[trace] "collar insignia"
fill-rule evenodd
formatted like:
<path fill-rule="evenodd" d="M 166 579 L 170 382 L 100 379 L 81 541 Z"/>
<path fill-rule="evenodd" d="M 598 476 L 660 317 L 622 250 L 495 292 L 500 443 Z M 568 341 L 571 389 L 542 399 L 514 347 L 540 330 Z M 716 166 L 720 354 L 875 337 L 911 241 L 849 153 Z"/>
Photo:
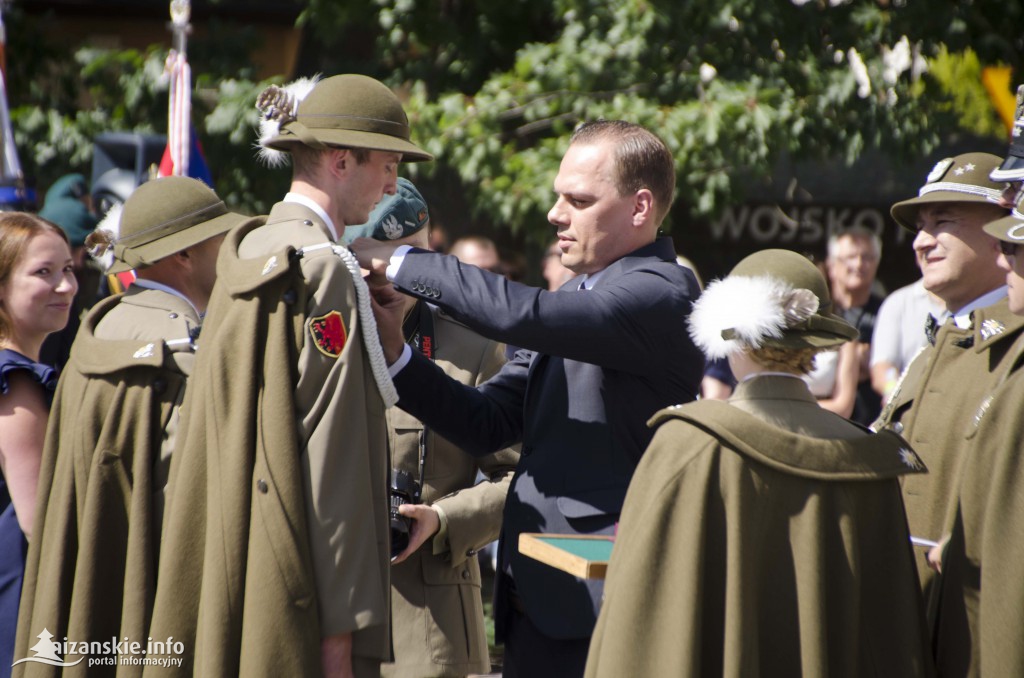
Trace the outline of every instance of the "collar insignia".
<path fill-rule="evenodd" d="M 915 470 L 919 470 L 924 466 L 915 452 L 908 448 L 900 448 L 899 452 L 901 460 L 906 466 Z"/>
<path fill-rule="evenodd" d="M 335 310 L 321 316 L 310 318 L 307 325 L 312 340 L 317 349 L 323 354 L 331 358 L 338 358 L 341 354 L 347 340 L 347 332 L 341 314 Z"/>
<path fill-rule="evenodd" d="M 1000 321 L 993 319 L 987 319 L 981 323 L 980 331 L 981 337 L 983 341 L 987 340 L 992 337 L 1001 334 L 1005 331 L 1005 325 Z"/>
<path fill-rule="evenodd" d="M 262 270 L 261 275 L 265 276 L 275 269 L 277 266 L 277 259 L 276 255 L 270 257 L 266 262 Z"/>

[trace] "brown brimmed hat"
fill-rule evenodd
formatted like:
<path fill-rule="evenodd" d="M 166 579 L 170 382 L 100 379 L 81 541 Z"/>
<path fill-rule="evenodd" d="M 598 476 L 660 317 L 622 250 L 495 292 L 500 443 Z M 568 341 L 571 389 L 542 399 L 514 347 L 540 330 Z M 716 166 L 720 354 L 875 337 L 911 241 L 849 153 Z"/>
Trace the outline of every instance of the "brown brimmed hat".
<path fill-rule="evenodd" d="M 832 311 L 832 302 L 826 281 L 817 267 L 803 255 L 789 250 L 769 249 L 754 253 L 738 263 L 725 279 L 712 281 L 694 305 L 690 318 L 690 335 L 710 359 L 722 358 L 738 350 L 768 346 L 787 349 L 810 349 L 826 350 L 840 345 L 857 337 L 859 331 Z"/>
<path fill-rule="evenodd" d="M 109 228 L 117 234 L 112 244 L 115 261 L 108 273 L 118 273 L 148 265 L 221 234 L 249 218 L 244 215 L 229 211 L 223 201 L 205 183 L 182 175 L 154 179 L 143 184 L 132 193 L 119 212 L 108 216 L 118 222 L 115 229 L 106 219 L 98 228 Z"/>
<path fill-rule="evenodd" d="M 923 205 L 937 203 L 969 203 L 973 202 L 997 204 L 1003 191 L 1003 184 L 993 181 L 990 177 L 991 172 L 1000 165 L 1001 158 L 988 153 L 967 153 L 939 161 L 929 174 L 917 197 L 895 203 L 891 209 L 891 215 L 903 227 L 912 231 L 916 231 L 917 212 Z"/>
<path fill-rule="evenodd" d="M 1018 194 L 1015 205 L 1009 215 L 988 223 L 983 227 L 986 233 L 1002 241 L 1018 244 L 1024 244 L 1024 190 Z"/>
<path fill-rule="evenodd" d="M 357 74 L 335 75 L 322 80 L 304 80 L 285 87 L 271 86 L 262 92 L 256 104 L 267 124 L 261 124 L 260 146 L 274 151 L 289 152 L 297 146 L 303 145 L 316 149 L 331 147 L 357 148 L 401 153 L 404 162 L 433 160 L 433 156 L 411 143 L 408 119 L 398 98 L 386 85 L 372 78 Z"/>

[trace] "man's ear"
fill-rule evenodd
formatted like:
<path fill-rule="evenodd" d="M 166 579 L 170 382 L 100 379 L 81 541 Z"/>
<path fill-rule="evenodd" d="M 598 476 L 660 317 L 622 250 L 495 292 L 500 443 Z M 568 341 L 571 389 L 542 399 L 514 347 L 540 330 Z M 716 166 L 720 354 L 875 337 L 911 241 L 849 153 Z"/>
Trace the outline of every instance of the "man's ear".
<path fill-rule="evenodd" d="M 652 191 L 643 187 L 634 194 L 633 226 L 638 227 L 648 223 L 654 216 L 654 197 Z"/>
<path fill-rule="evenodd" d="M 346 173 L 354 159 L 349 149 L 332 149 L 328 154 L 328 171 L 334 176 L 338 177 Z"/>

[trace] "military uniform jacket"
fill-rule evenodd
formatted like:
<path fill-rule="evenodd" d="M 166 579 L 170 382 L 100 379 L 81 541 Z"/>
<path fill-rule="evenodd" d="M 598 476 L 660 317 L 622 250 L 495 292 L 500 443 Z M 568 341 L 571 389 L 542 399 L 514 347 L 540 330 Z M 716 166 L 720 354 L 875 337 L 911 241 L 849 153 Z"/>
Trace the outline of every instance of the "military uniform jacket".
<path fill-rule="evenodd" d="M 188 649 L 181 675 L 228 676 L 316 675 L 320 672 L 320 637 L 352 631 L 354 656 L 378 661 L 388 656 L 388 556 L 386 432 L 383 401 L 367 364 L 351 273 L 328 248 L 295 257 L 293 247 L 326 242 L 325 231 L 309 210 L 295 205 L 277 205 L 264 226 L 249 222 L 228 233 L 218 261 L 218 277 L 197 355 L 196 373 L 182 412 L 182 428 L 172 467 L 152 633 L 181 639 Z M 165 677 L 168 669 L 151 669 Z"/>
<path fill-rule="evenodd" d="M 1011 313 L 1005 299 L 974 312 L 973 329 L 964 330 L 947 321 L 937 332 L 935 344 L 922 351 L 907 369 L 900 385 L 873 428 L 891 428 L 905 437 L 929 469 L 929 474 L 907 476 L 901 480 L 911 535 L 937 542 L 949 533 L 962 464 L 967 446 L 966 438 L 976 427 L 975 415 L 1008 369 L 1007 358 L 1016 339 L 1024 328 L 1024 319 Z M 918 571 L 924 590 L 929 592 L 935 573 L 927 567 L 923 548 L 918 547 Z"/>
<path fill-rule="evenodd" d="M 924 470 L 902 439 L 890 433 L 870 435 L 817 406 L 807 387 L 794 378 L 762 376 L 739 385 L 735 404 L 706 401 L 660 411 L 650 422 L 658 429 L 632 480 L 622 514 L 606 581 L 605 598 L 588 656 L 586 677 L 669 676 L 680 678 L 775 676 L 891 676 L 895 678 L 930 675 L 922 609 L 897 479 L 902 474 Z"/>
<path fill-rule="evenodd" d="M 529 621 L 550 639 L 588 638 L 596 621 L 604 582 L 584 581 L 518 553 L 518 538 L 523 531 L 563 534 L 612 534 L 631 476 L 652 435 L 644 422 L 662 407 L 695 398 L 705 361 L 687 334 L 686 321 L 698 289 L 691 271 L 676 264 L 672 242 L 665 237 L 611 263 L 589 291 L 577 291 L 582 278 L 573 279 L 555 293 L 510 282 L 502 276 L 458 263 L 457 259 L 413 249 L 406 254 L 394 282 L 403 291 L 436 304 L 481 335 L 524 348 L 494 377 L 475 389 L 449 379 L 418 354 L 394 377 L 403 408 L 470 453 L 481 456 L 521 440 L 522 455 L 506 500 L 495 585 L 495 637 L 502 639 L 511 603 L 512 578 Z"/>
<path fill-rule="evenodd" d="M 481 577 L 476 552 L 499 535 L 505 498 L 519 455 L 513 448 L 476 459 L 471 456 L 428 428 L 423 502 L 442 508 L 447 520 L 447 549 L 435 554 L 431 539 L 405 561 L 392 567 L 392 629 L 396 664 L 383 666 L 382 676 L 420 678 L 487 673 L 490 669 L 481 598 Z M 499 370 L 505 359 L 500 344 L 483 338 L 436 309 L 430 309 L 434 320 L 435 363 L 454 379 L 473 386 L 483 382 Z M 424 424 L 397 407 L 387 411 L 394 467 L 418 478 L 419 440 Z M 475 485 L 478 469 L 488 479 Z"/>
<path fill-rule="evenodd" d="M 19 636 L 16 657 L 33 656 L 29 649 L 44 628 L 56 637 L 84 643 L 125 636 L 144 643 L 153 603 L 163 487 L 177 415 L 194 358 L 190 339 L 200 321 L 192 305 L 168 292 L 132 287 L 123 295 L 102 301 L 84 320 L 59 383 L 49 421 L 40 474 L 40 491 L 19 617 Z M 63 670 L 65 675 L 132 675 L 141 673 L 141 666 L 91 667 L 85 661 Z M 60 668 L 30 661 L 15 667 L 17 676 L 57 675 Z M 68 655 L 64 661 L 75 662 L 79 657 Z"/>
<path fill-rule="evenodd" d="M 978 431 L 969 438 L 970 445 L 963 471 L 951 537 L 944 556 L 943 572 L 935 591 L 937 616 L 934 645 L 938 669 L 943 677 L 1024 676 L 1024 644 L 1020 639 L 1024 626 L 1024 539 L 1020 528 L 1024 517 L 1024 431 L 1021 426 L 1024 403 L 1024 373 L 1019 368 L 1024 352 L 1019 340 L 1011 363 L 1013 371 L 995 393 L 989 406 L 981 413 Z"/>

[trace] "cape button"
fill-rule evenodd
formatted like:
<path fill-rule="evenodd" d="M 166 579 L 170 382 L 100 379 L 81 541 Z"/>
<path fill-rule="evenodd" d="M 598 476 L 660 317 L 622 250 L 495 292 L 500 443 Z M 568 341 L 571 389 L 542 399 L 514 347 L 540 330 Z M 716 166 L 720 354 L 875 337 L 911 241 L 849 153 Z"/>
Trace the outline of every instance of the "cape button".
<path fill-rule="evenodd" d="M 295 303 L 297 299 L 297 294 L 293 289 L 289 289 L 284 292 L 283 297 L 282 297 L 286 304 L 290 305 Z"/>
<path fill-rule="evenodd" d="M 902 422 L 896 421 L 892 426 L 892 431 L 898 434 L 902 434 L 903 430 L 904 430 L 904 426 Z"/>
<path fill-rule="evenodd" d="M 313 226 L 313 222 L 310 220 L 307 219 L 303 221 L 303 225 L 306 226 Z"/>
<path fill-rule="evenodd" d="M 175 312 L 171 312 L 168 317 L 171 319 L 176 319 L 178 316 L 179 315 Z"/>
<path fill-rule="evenodd" d="M 259 479 L 256 484 L 257 489 L 260 493 L 265 494 L 268 492 L 268 486 L 265 480 Z"/>
<path fill-rule="evenodd" d="M 468 580 L 470 577 L 470 573 L 468 569 L 464 569 L 461 573 L 461 576 L 463 580 Z"/>

